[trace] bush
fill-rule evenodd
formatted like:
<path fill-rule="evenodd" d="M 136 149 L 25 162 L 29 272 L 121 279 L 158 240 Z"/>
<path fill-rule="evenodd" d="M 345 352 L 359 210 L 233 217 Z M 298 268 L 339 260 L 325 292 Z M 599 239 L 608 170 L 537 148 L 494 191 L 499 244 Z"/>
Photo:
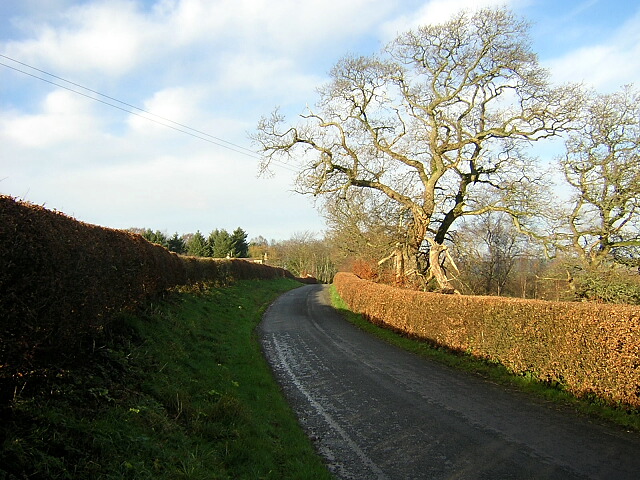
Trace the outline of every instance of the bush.
<path fill-rule="evenodd" d="M 367 280 L 375 281 L 379 278 L 378 266 L 371 260 L 367 261 L 363 259 L 359 258 L 354 260 L 351 268 L 353 274 L 354 274 L 360 278 Z"/>
<path fill-rule="evenodd" d="M 587 272 L 577 275 L 574 280 L 575 292 L 576 297 L 587 300 L 608 303 L 615 303 L 640 305 L 640 282 L 638 275 L 632 276 L 619 271 L 611 271 L 607 272 Z"/>

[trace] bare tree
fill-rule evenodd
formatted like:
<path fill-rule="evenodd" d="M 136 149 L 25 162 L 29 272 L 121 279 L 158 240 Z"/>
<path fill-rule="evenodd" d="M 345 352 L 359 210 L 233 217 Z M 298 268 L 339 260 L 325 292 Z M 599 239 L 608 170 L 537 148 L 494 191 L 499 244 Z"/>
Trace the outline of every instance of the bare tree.
<path fill-rule="evenodd" d="M 315 234 L 308 232 L 300 232 L 293 235 L 290 239 L 276 243 L 272 246 L 275 251 L 279 261 L 279 265 L 288 270 L 295 275 L 301 277 L 311 276 L 326 284 L 331 282 L 336 271 L 331 246 L 325 239 L 318 239 Z"/>
<path fill-rule="evenodd" d="M 285 120 L 278 110 L 260 121 L 254 140 L 263 148 L 265 169 L 275 159 L 295 159 L 301 164 L 297 185 L 298 192 L 325 196 L 336 202 L 343 201 L 352 189 L 369 189 L 386 196 L 406 217 L 401 247 L 395 250 L 405 271 L 424 276 L 425 282 L 434 278 L 443 291 L 454 291 L 444 266 L 447 253 L 445 241 L 452 224 L 463 216 L 481 214 L 492 210 L 508 212 L 522 229 L 543 200 L 540 191 L 542 176 L 534 161 L 524 156 L 522 147 L 565 130 L 574 116 L 579 98 L 578 89 L 573 87 L 551 88 L 546 74 L 528 45 L 528 26 L 505 9 L 486 9 L 471 15 L 462 12 L 444 24 L 426 26 L 399 36 L 379 56 L 342 58 L 331 71 L 331 82 L 319 90 L 320 98 L 316 109 L 302 115 L 299 125 L 283 126 Z"/>
<path fill-rule="evenodd" d="M 597 269 L 612 260 L 640 267 L 640 258 L 636 258 L 640 245 L 640 94 L 628 86 L 616 93 L 603 95 L 592 95 L 585 111 L 583 125 L 566 141 L 566 153 L 560 162 L 566 179 L 574 192 L 570 208 L 566 215 L 566 228 L 557 234 L 561 247 L 578 257 L 581 268 L 589 270 Z"/>
<path fill-rule="evenodd" d="M 506 214 L 502 212 L 489 212 L 462 223 L 454 235 L 454 256 L 463 273 L 461 280 L 470 288 L 473 293 L 488 295 L 499 294 L 521 295 L 522 287 L 510 288 L 509 282 L 516 273 L 517 266 L 533 256 L 539 256 L 539 249 L 534 248 L 528 237 L 518 232 Z"/>

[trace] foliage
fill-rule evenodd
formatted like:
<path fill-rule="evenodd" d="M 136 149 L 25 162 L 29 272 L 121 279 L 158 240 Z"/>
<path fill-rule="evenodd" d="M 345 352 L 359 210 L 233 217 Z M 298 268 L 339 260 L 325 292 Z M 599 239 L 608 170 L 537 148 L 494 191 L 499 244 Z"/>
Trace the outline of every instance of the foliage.
<path fill-rule="evenodd" d="M 640 348 L 640 308 L 629 305 L 605 305 L 601 304 L 556 302 L 488 297 L 455 296 L 399 289 L 362 280 L 350 274 L 339 273 L 334 280 L 338 293 L 354 312 L 363 314 L 372 321 L 385 325 L 409 335 L 425 339 L 442 346 L 500 363 L 517 374 L 530 374 L 544 381 L 559 384 L 577 396 L 594 395 L 609 403 L 640 407 L 640 371 L 637 364 L 637 353 Z"/>
<path fill-rule="evenodd" d="M 371 260 L 367 261 L 362 258 L 357 258 L 352 262 L 351 267 L 351 272 L 360 278 L 366 280 L 375 281 L 380 278 L 379 270 L 375 264 Z"/>
<path fill-rule="evenodd" d="M 158 230 L 154 231 L 149 228 L 129 228 L 127 231 L 141 235 L 144 239 L 152 243 L 160 245 L 175 253 L 182 254 L 186 253 L 186 247 L 183 238 L 178 236 L 177 232 L 171 237 Z"/>
<path fill-rule="evenodd" d="M 248 257 L 248 251 L 247 234 L 242 228 L 238 227 L 231 233 L 232 247 L 235 258 L 244 258 Z"/>
<path fill-rule="evenodd" d="M 247 258 L 249 253 L 249 246 L 246 241 L 247 235 L 242 228 L 239 227 L 230 234 L 224 229 L 215 229 L 205 238 L 203 234 L 199 231 L 194 234 L 189 234 L 183 235 L 182 239 L 178 238 L 177 233 L 172 238 L 167 241 L 167 245 L 170 250 L 175 251 L 182 249 L 178 253 L 186 253 L 191 256 L 221 258 Z M 171 249 L 172 244 L 176 246 L 176 250 Z"/>
<path fill-rule="evenodd" d="M 442 289 L 454 290 L 443 268 L 447 253 L 445 242 L 455 221 L 465 216 L 481 214 L 491 210 L 508 212 L 521 228 L 527 228 L 531 217 L 545 211 L 544 174 L 523 151 L 530 143 L 565 131 L 577 114 L 581 93 L 578 87 L 551 88 L 543 69 L 529 46 L 527 25 L 504 9 L 485 9 L 473 14 L 462 13 L 439 25 L 428 25 L 398 36 L 381 54 L 368 57 L 344 57 L 331 71 L 331 83 L 321 88 L 317 109 L 308 111 L 298 125 L 283 125 L 286 121 L 278 111 L 260 121 L 254 138 L 265 154 L 264 169 L 272 159 L 303 158 L 297 183 L 299 192 L 322 196 L 329 203 L 343 203 L 353 199 L 349 192 L 360 189 L 374 192 L 366 198 L 385 206 L 387 212 L 396 211 L 395 254 L 400 271 L 426 275 L 426 281 L 435 278 Z"/>
<path fill-rule="evenodd" d="M 360 258 L 366 258 L 377 261 L 383 258 L 391 259 L 388 254 L 395 252 L 397 245 L 404 240 L 404 226 L 408 220 L 405 212 L 398 208 L 383 195 L 369 190 L 351 190 L 344 193 L 344 201 L 326 201 L 323 208 L 323 212 L 330 230 L 330 239 L 336 246 L 337 251 L 340 256 L 347 259 Z"/>
<path fill-rule="evenodd" d="M 186 253 L 186 246 L 184 241 L 182 237 L 179 237 L 177 231 L 174 235 L 167 240 L 167 244 L 166 246 L 169 251 L 179 254 L 183 254 Z"/>
<path fill-rule="evenodd" d="M 143 238 L 152 243 L 160 245 L 164 247 L 168 247 L 168 240 L 167 236 L 163 233 L 159 231 L 155 231 L 155 232 L 150 229 L 147 229 L 140 233 Z"/>
<path fill-rule="evenodd" d="M 239 226 L 231 235 L 225 229 L 217 229 L 211 232 L 208 238 L 209 256 L 216 258 L 246 258 L 248 255 L 248 245 L 246 241 L 247 235 Z"/>
<path fill-rule="evenodd" d="M 601 271 L 581 272 L 575 275 L 573 279 L 574 289 L 574 294 L 577 299 L 609 303 L 616 303 L 640 305 L 640 278 L 637 273 L 633 275 L 620 268 L 616 268 L 605 272 Z"/>
<path fill-rule="evenodd" d="M 198 257 L 206 257 L 210 256 L 210 250 L 209 245 L 207 241 L 199 230 L 191 236 L 186 243 L 186 251 L 187 255 Z"/>
<path fill-rule="evenodd" d="M 297 285 L 290 278 L 265 281 L 242 281 L 230 287 L 200 290 L 188 289 L 173 293 L 162 302 L 122 316 L 97 340 L 96 348 L 86 347 L 75 361 L 50 367 L 46 376 L 23 381 L 8 410 L 3 410 L 0 425 L 0 478 L 62 479 L 79 478 L 122 479 L 231 479 L 330 478 L 281 394 L 253 336 L 253 331 L 267 305 L 279 294 Z"/>
<path fill-rule="evenodd" d="M 207 241 L 209 248 L 209 256 L 216 258 L 230 258 L 236 255 L 235 254 L 231 237 L 227 231 L 223 229 L 222 230 L 216 229 L 210 233 Z"/>
<path fill-rule="evenodd" d="M 264 262 L 269 259 L 271 250 L 269 242 L 267 239 L 261 236 L 253 238 L 249 243 L 248 248 L 248 256 L 254 259 L 258 259 Z"/>

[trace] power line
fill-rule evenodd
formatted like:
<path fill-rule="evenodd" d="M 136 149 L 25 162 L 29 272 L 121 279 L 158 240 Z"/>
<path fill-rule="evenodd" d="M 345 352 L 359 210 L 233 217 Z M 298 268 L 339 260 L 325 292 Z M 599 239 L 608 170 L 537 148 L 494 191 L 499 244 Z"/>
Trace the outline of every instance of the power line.
<path fill-rule="evenodd" d="M 120 104 L 120 106 L 110 102 L 82 92 L 70 87 L 34 74 L 13 66 L 0 62 L 0 65 L 26 75 L 82 96 L 147 120 L 153 122 L 218 146 L 255 159 L 261 160 L 262 158 L 257 152 L 189 126 L 158 115 L 108 95 L 102 93 L 30 65 L 0 53 L 1 57 L 23 66 L 94 94 Z M 297 171 L 286 164 L 281 162 L 275 161 L 278 166 L 293 171 Z"/>
<path fill-rule="evenodd" d="M 254 151 L 199 130 L 156 114 L 97 91 L 58 76 L 2 54 L 0 54 L 0 57 L 7 59 L 41 73 L 92 93 L 116 102 L 125 106 L 152 116 L 159 119 L 213 139 L 217 141 L 222 142 L 231 146 L 248 152 L 255 155 Z M 5 64 L 1 63 L 0 64 L 26 74 L 69 90 L 82 95 L 82 93 L 76 91 L 41 78 L 9 66 Z M 99 100 L 89 96 L 83 95 L 96 100 Z"/>
<path fill-rule="evenodd" d="M 53 82 L 12 66 L 7 65 L 4 63 L 0 62 L 1 65 L 37 79 L 67 90 L 90 99 L 104 104 L 150 121 L 189 135 L 227 149 L 258 159 L 261 158 L 256 154 L 248 153 L 220 143 L 191 132 L 154 119 L 132 111 L 128 109 L 91 96 L 55 82 Z M 239 147 L 245 150 L 244 147 Z"/>

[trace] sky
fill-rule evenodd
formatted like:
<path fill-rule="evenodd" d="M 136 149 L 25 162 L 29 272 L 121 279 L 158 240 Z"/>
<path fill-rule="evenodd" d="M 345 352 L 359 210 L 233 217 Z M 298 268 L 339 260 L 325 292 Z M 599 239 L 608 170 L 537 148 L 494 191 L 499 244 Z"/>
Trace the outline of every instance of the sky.
<path fill-rule="evenodd" d="M 555 83 L 576 81 L 605 94 L 640 79 L 640 2 L 636 0 L 86 0 L 0 0 L 0 192 L 63 212 L 85 222 L 113 228 L 151 228 L 168 234 L 243 228 L 250 239 L 260 236 L 282 241 L 305 231 L 321 235 L 326 226 L 312 199 L 293 192 L 294 170 L 289 166 L 275 166 L 271 177 L 258 177 L 259 156 L 248 137 L 260 119 L 279 107 L 290 122 L 318 100 L 317 89 L 327 82 L 329 69 L 346 54 L 373 55 L 400 33 L 427 23 L 440 23 L 462 9 L 504 5 L 531 23 L 531 45 Z"/>

